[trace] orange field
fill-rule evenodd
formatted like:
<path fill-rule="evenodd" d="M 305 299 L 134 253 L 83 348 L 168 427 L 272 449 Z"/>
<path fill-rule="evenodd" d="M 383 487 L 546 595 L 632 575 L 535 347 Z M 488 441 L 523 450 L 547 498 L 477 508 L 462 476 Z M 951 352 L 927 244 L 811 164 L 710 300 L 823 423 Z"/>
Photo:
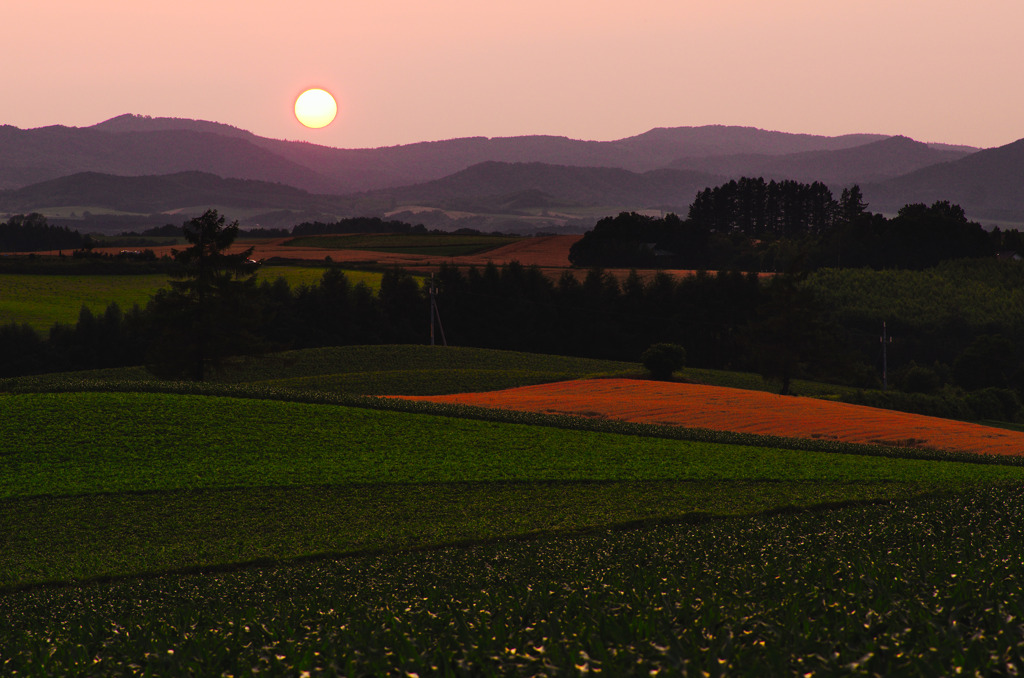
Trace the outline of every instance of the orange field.
<path fill-rule="evenodd" d="M 789 437 L 829 439 L 847 442 L 916 447 L 990 454 L 1015 455 L 1024 453 L 1024 433 L 957 421 L 808 398 L 713 386 L 624 379 L 594 379 L 552 383 L 491 392 L 435 396 L 400 396 L 404 399 L 471 405 L 483 407 L 551 413 Z"/>

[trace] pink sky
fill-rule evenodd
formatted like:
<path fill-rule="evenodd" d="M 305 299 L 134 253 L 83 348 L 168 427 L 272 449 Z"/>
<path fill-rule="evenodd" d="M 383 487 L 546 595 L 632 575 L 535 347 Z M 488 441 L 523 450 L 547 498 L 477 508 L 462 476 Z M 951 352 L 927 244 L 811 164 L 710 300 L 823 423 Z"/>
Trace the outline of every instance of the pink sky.
<path fill-rule="evenodd" d="M 47 2 L 5 2 L 0 17 L 5 30 L 0 85 L 0 123 L 26 128 L 57 124 L 85 127 L 124 113 L 203 119 L 231 124 L 267 137 L 304 140 L 337 147 L 374 147 L 465 136 L 560 135 L 581 139 L 611 140 L 662 127 L 723 124 L 830 135 L 860 132 L 908 135 L 919 140 L 992 147 L 1024 138 L 1024 3 L 1019 0 L 863 0 L 843 4 L 826 0 L 517 0 L 513 3 L 470 0 L 51 0 Z M 306 130 L 293 118 L 292 101 L 303 89 L 316 86 L 334 92 L 341 108 L 336 122 L 321 130 Z"/>

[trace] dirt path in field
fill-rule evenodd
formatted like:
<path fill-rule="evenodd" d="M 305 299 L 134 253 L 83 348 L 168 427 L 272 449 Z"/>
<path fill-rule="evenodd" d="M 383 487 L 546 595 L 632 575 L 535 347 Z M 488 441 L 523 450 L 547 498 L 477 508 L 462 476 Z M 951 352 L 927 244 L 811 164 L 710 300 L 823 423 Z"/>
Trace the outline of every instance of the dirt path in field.
<path fill-rule="evenodd" d="M 436 396 L 400 396 L 404 399 L 461 404 L 494 408 L 562 414 L 780 436 L 1006 455 L 1024 455 L 1024 433 L 1016 432 L 969 423 L 822 400 L 713 386 L 624 379 L 595 379 L 552 383 L 491 392 Z"/>

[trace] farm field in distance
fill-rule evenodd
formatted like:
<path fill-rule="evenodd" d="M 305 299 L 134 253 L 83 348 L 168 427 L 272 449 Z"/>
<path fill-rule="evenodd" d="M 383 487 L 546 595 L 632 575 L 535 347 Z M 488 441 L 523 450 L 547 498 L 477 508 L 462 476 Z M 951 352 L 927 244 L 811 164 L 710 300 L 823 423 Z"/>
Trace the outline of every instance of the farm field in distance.
<path fill-rule="evenodd" d="M 479 253 L 520 241 L 522 237 L 498 236 L 485 234 L 475 235 L 449 234 L 388 234 L 386 235 L 354 235 L 310 236 L 296 237 L 286 241 L 285 245 L 291 247 L 309 247 L 331 249 L 352 249 L 401 254 L 419 254 L 437 256 L 460 256 Z"/>
<path fill-rule="evenodd" d="M 929 459 L 914 450 L 742 436 L 726 442 L 699 431 L 506 411 L 494 412 L 362 395 L 433 394 L 499 389 L 568 379 L 639 376 L 640 365 L 481 350 L 407 346 L 367 346 L 299 351 L 237 361 L 215 384 L 156 382 L 133 368 L 0 381 L 0 519 L 8 528 L 0 533 L 0 666 L 6 675 L 159 673 L 164 674 L 397 674 L 562 675 L 568 667 L 617 675 L 850 675 L 927 675 L 1003 671 L 1021 662 L 1024 559 L 1024 467 L 1012 458 Z"/>
<path fill-rule="evenodd" d="M 117 303 L 124 311 L 136 304 L 144 306 L 152 295 L 167 284 L 168 277 L 161 274 L 119 275 L 79 275 L 0 273 L 0 324 L 26 323 L 44 335 L 55 322 L 73 324 L 77 321 L 81 307 L 85 305 L 96 315 L 101 315 L 110 303 Z M 263 266 L 257 273 L 257 282 L 283 278 L 293 287 L 318 283 L 325 269 L 318 267 L 292 266 Z M 374 290 L 379 288 L 381 274 L 377 272 L 346 270 L 345 275 L 353 285 L 363 281 Z"/>

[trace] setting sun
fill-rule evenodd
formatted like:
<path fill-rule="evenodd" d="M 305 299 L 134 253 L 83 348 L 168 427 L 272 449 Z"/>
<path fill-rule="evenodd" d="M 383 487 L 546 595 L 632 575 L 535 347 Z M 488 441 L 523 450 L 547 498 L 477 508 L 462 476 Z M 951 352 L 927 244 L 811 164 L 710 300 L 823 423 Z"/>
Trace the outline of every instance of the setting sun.
<path fill-rule="evenodd" d="M 316 88 L 304 91 L 296 100 L 294 108 L 296 118 L 305 126 L 311 128 L 321 128 L 327 126 L 335 119 L 338 109 L 337 104 L 333 96 L 325 90 Z"/>

